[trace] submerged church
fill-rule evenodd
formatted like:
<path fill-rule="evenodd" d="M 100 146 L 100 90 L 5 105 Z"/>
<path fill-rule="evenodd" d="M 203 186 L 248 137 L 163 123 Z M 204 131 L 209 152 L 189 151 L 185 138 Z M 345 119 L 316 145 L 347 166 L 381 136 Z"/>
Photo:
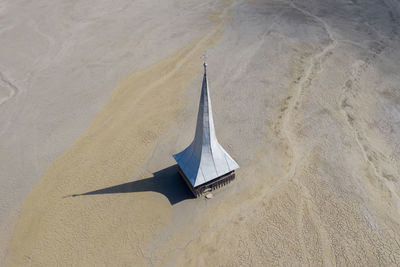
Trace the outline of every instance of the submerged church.
<path fill-rule="evenodd" d="M 179 172 L 195 196 L 198 197 L 204 193 L 215 189 L 232 181 L 235 177 L 235 171 L 239 166 L 218 142 L 215 132 L 207 75 L 207 65 L 204 61 L 204 73 L 196 127 L 195 136 L 191 144 L 183 151 L 173 156 L 178 164 Z"/>

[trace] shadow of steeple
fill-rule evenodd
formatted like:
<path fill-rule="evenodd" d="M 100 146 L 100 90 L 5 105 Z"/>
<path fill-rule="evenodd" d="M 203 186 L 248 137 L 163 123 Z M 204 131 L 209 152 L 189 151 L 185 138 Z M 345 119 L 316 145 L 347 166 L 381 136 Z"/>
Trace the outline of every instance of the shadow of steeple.
<path fill-rule="evenodd" d="M 151 191 L 160 193 L 166 196 L 172 205 L 180 202 L 186 199 L 190 199 L 194 198 L 188 187 L 180 176 L 177 169 L 177 165 L 174 165 L 153 173 L 153 177 L 146 178 L 144 179 L 126 183 L 104 188 L 79 194 L 75 194 L 71 195 L 73 197 L 95 195 L 104 194 L 114 194 L 127 193 L 144 192 Z"/>

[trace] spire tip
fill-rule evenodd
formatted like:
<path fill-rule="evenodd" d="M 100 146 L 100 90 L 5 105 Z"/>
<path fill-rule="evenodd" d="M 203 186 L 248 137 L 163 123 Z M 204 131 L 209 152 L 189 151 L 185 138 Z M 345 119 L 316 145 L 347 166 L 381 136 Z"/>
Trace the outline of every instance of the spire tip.
<path fill-rule="evenodd" d="M 207 62 L 206 61 L 207 57 L 205 52 L 202 57 L 203 60 L 204 72 L 206 75 Z"/>

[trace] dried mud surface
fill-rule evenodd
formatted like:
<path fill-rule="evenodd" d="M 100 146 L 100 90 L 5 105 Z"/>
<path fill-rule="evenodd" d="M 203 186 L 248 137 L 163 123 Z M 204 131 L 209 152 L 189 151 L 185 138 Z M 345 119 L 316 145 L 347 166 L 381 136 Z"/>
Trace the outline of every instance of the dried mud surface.
<path fill-rule="evenodd" d="M 46 1 L 24 2 L 0 2 L 0 180 L 3 185 L 0 192 L 0 264 L 7 266 L 331 266 L 399 266 L 400 262 L 400 79 L 398 73 L 400 58 L 400 5 L 398 1 L 263 1 L 259 0 L 205 1 L 80 1 L 60 3 Z M 209 81 L 217 134 L 220 142 L 240 165 L 235 182 L 215 192 L 212 199 L 193 199 L 178 175 L 171 156 L 189 144 L 193 136 L 202 75 L 201 56 L 206 49 L 208 56 Z"/>

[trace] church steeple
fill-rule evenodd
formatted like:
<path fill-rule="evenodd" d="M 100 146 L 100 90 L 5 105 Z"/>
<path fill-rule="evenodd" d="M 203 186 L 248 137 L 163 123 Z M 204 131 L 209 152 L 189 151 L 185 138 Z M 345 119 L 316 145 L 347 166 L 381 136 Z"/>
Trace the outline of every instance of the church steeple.
<path fill-rule="evenodd" d="M 191 144 L 184 150 L 177 154 L 173 155 L 184 174 L 194 188 L 201 185 L 209 182 L 228 173 L 240 167 L 222 147 L 219 143 L 216 136 L 215 131 L 207 75 L 207 64 L 204 59 L 204 72 L 197 120 L 195 136 Z"/>

